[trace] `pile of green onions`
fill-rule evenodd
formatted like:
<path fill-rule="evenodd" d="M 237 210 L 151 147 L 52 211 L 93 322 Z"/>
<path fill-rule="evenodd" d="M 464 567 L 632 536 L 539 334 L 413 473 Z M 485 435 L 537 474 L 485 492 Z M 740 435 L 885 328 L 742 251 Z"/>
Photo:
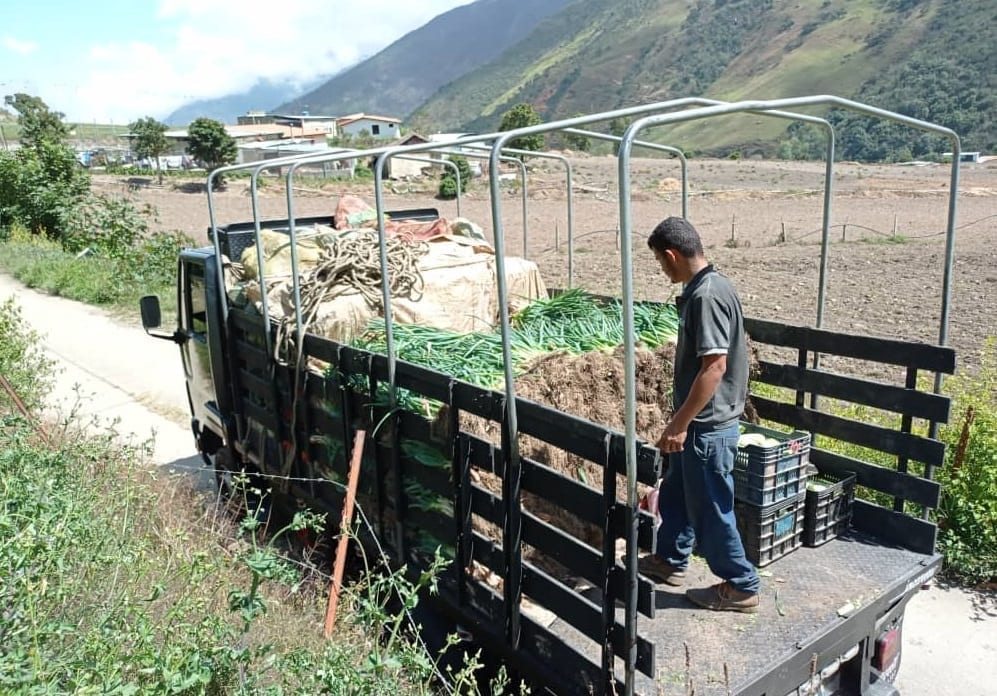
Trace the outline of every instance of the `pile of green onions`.
<path fill-rule="evenodd" d="M 510 345 L 515 373 L 521 374 L 535 358 L 556 352 L 579 354 L 599 350 L 611 350 L 623 343 L 622 304 L 616 300 L 604 300 L 578 289 L 571 289 L 548 299 L 535 301 L 511 317 Z M 398 359 L 426 366 L 478 386 L 495 387 L 502 383 L 504 376 L 501 335 L 498 330 L 491 332 L 460 333 L 416 325 L 395 323 L 393 327 L 394 345 Z M 635 336 L 638 342 L 652 349 L 674 339 L 678 331 L 678 318 L 675 306 L 671 304 L 634 303 Z M 380 353 L 387 351 L 383 320 L 375 320 L 352 342 L 354 346 Z"/>

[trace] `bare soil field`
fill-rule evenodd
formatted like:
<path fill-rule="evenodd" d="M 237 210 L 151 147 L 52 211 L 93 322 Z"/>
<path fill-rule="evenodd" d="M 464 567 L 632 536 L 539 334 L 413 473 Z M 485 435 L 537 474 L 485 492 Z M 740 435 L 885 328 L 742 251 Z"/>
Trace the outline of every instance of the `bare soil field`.
<path fill-rule="evenodd" d="M 938 343 L 941 314 L 950 175 L 948 165 L 907 166 L 840 163 L 835 166 L 824 327 L 834 330 Z M 817 307 L 824 180 L 823 163 L 714 160 L 690 160 L 688 214 L 703 236 L 709 258 L 737 283 L 747 315 L 813 326 Z M 957 349 L 958 369 L 974 369 L 987 338 L 997 333 L 997 162 L 962 165 L 957 206 L 948 343 Z M 616 295 L 621 289 L 620 255 L 617 245 L 619 210 L 615 157 L 573 156 L 574 284 L 594 292 Z M 662 217 L 681 214 L 681 171 L 676 160 L 634 159 L 632 169 L 634 281 L 637 297 L 662 301 L 678 291 L 662 276 L 646 246 L 645 237 Z M 527 185 L 527 256 L 538 263 L 549 287 L 567 285 L 567 198 L 564 169 L 559 162 L 532 160 Z M 146 186 L 130 192 L 126 177 L 96 175 L 94 189 L 132 197 L 158 210 L 157 229 L 180 230 L 203 242 L 209 225 L 207 196 L 197 184 Z M 343 192 L 355 193 L 373 202 L 373 182 L 343 182 L 301 177 L 295 183 L 294 212 L 297 217 L 331 214 Z M 435 199 L 436 179 L 428 177 L 387 183 L 385 202 L 388 209 L 435 207 L 447 218 L 456 217 L 456 203 Z M 514 179 L 504 181 L 500 207 L 507 254 L 523 255 L 523 208 L 520 185 Z M 218 225 L 252 219 L 248 179 L 235 179 L 214 197 Z M 483 179 L 476 179 L 463 197 L 461 213 L 493 234 L 489 191 Z M 287 218 L 287 201 L 282 177 L 264 179 L 258 203 L 263 219 Z"/>

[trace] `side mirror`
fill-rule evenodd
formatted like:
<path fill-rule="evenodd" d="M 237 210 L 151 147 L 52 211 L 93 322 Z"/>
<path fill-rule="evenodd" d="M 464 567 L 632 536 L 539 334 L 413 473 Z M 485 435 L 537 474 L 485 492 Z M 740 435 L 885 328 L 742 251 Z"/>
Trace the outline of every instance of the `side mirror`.
<path fill-rule="evenodd" d="M 154 330 L 159 328 L 161 324 L 161 309 L 158 296 L 151 295 L 140 297 L 140 309 L 143 327 L 147 334 L 153 337 L 173 341 L 174 343 L 181 344 L 187 340 L 187 336 L 178 330 L 171 333 L 167 333 Z"/>
<path fill-rule="evenodd" d="M 152 329 L 156 329 L 160 327 L 161 323 L 161 310 L 158 296 L 152 295 L 147 295 L 140 298 L 140 309 L 143 327 L 147 333 Z"/>

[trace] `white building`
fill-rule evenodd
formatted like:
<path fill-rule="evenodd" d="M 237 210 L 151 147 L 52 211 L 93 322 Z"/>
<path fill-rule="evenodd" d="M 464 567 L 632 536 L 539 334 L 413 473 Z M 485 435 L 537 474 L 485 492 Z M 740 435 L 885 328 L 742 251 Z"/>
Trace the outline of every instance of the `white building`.
<path fill-rule="evenodd" d="M 402 120 L 395 118 L 358 113 L 338 118 L 337 122 L 338 130 L 342 135 L 359 136 L 366 133 L 376 139 L 396 140 L 400 137 Z"/>

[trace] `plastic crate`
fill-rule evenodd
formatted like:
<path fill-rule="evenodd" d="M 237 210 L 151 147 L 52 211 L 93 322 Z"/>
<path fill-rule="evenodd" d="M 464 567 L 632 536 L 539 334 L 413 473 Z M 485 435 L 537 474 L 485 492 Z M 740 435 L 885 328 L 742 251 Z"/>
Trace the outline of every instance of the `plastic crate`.
<path fill-rule="evenodd" d="M 734 510 L 738 528 L 747 558 L 758 567 L 762 567 L 802 546 L 804 507 L 804 493 L 773 505 L 761 506 L 743 502 L 735 502 Z"/>
<path fill-rule="evenodd" d="M 791 468 L 781 469 L 766 475 L 761 475 L 739 468 L 735 468 L 732 473 L 734 484 L 734 493 L 737 500 L 762 506 L 774 504 L 789 498 L 797 496 L 804 492 L 807 478 L 807 464 L 802 464 Z"/>
<path fill-rule="evenodd" d="M 803 543 L 809 547 L 819 546 L 847 530 L 850 523 L 856 476 L 852 474 L 841 476 L 823 474 L 811 479 L 811 483 L 827 487 L 819 491 L 807 489 L 805 496 L 805 510 Z"/>
<path fill-rule="evenodd" d="M 778 445 L 767 447 L 748 445 L 739 448 L 735 460 L 735 469 L 740 469 L 759 476 L 772 476 L 779 472 L 792 468 L 804 466 L 809 463 L 810 434 L 802 431 L 783 432 L 750 423 L 740 422 L 741 434 L 758 433 L 778 441 Z"/>

